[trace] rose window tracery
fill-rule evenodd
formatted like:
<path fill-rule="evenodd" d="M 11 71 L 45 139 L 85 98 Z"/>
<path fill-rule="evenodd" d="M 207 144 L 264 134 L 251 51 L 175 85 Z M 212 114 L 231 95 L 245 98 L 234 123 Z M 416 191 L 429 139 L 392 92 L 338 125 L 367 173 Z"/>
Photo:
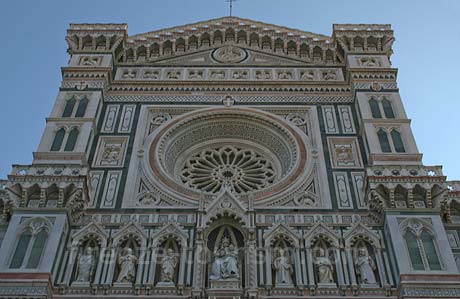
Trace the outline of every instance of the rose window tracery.
<path fill-rule="evenodd" d="M 217 148 L 209 149 L 205 149 L 191 157 L 185 164 L 182 170 L 181 175 L 182 182 L 191 188 L 200 190 L 211 193 L 218 193 L 224 186 L 228 186 L 237 193 L 244 193 L 262 189 L 274 183 L 276 176 L 276 172 L 272 162 L 254 150 L 229 145 Z"/>

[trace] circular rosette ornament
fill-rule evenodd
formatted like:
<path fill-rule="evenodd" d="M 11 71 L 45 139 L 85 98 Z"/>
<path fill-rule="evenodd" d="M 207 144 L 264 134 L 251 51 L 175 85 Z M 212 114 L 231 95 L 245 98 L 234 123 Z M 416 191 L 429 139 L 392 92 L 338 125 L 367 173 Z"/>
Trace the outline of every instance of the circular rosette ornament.
<path fill-rule="evenodd" d="M 262 189 L 272 184 L 276 177 L 275 170 L 271 162 L 260 154 L 251 149 L 245 149 L 229 145 L 218 148 L 205 149 L 191 157 L 185 164 L 182 170 L 181 175 L 182 182 L 191 188 L 201 190 L 208 193 L 218 193 L 224 186 L 228 186 L 235 192 L 239 194 Z"/>

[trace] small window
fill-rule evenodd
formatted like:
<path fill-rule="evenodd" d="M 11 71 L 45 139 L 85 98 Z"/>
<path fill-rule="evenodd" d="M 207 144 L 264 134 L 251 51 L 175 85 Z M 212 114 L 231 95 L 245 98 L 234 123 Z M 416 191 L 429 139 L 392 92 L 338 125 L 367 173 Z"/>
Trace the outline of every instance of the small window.
<path fill-rule="evenodd" d="M 374 118 L 382 118 L 381 112 L 380 109 L 379 104 L 375 99 L 371 99 L 369 102 L 370 107 L 373 119 Z"/>
<path fill-rule="evenodd" d="M 382 100 L 382 105 L 384 112 L 386 118 L 395 118 L 395 115 L 392 106 L 391 102 L 387 99 L 383 99 L 385 100 Z"/>
<path fill-rule="evenodd" d="M 70 132 L 66 143 L 64 151 L 73 151 L 75 147 L 77 140 L 79 132 L 77 128 L 73 128 Z"/>
<path fill-rule="evenodd" d="M 425 269 L 420 251 L 418 244 L 417 238 L 416 237 L 412 232 L 408 231 L 405 236 L 405 238 L 407 246 L 410 259 L 414 270 L 425 270 Z"/>
<path fill-rule="evenodd" d="M 402 140 L 401 135 L 398 131 L 394 130 L 391 131 L 391 136 L 395 150 L 396 152 L 401 153 L 405 152 L 405 150 L 404 145 Z"/>
<path fill-rule="evenodd" d="M 421 238 L 426 256 L 430 270 L 441 270 L 440 262 L 439 261 L 434 242 L 432 236 L 428 233 L 429 232 L 423 231 L 421 235 Z"/>
<path fill-rule="evenodd" d="M 73 97 L 68 100 L 67 100 L 62 117 L 71 117 L 72 113 L 73 112 L 76 101 L 74 97 Z"/>
<path fill-rule="evenodd" d="M 89 100 L 85 97 L 79 101 L 79 104 L 76 112 L 75 117 L 84 117 L 87 107 Z"/>
<path fill-rule="evenodd" d="M 10 264 L 10 268 L 17 269 L 21 267 L 24 261 L 28 246 L 31 239 L 31 235 L 29 231 L 26 231 L 21 234 L 12 259 Z"/>
<path fill-rule="evenodd" d="M 64 139 L 65 134 L 65 130 L 63 127 L 56 132 L 51 148 L 51 151 L 58 151 L 60 150 Z"/>
<path fill-rule="evenodd" d="M 43 228 L 36 236 L 32 247 L 29 259 L 27 264 L 27 268 L 37 268 L 38 266 L 44 250 L 47 237 L 47 233 Z"/>
<path fill-rule="evenodd" d="M 377 133 L 381 149 L 382 152 L 386 153 L 391 152 L 391 148 L 389 142 L 387 134 L 383 129 L 380 129 Z"/>

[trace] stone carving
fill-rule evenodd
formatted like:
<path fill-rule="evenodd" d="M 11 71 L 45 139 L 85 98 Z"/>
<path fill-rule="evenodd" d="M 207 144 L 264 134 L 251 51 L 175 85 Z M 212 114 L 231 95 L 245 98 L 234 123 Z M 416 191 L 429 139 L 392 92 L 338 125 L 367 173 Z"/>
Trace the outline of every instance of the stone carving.
<path fill-rule="evenodd" d="M 278 72 L 278 79 L 284 80 L 288 80 L 293 79 L 293 75 L 291 71 L 290 71 L 283 70 Z"/>
<path fill-rule="evenodd" d="M 160 199 L 154 194 L 150 192 L 145 194 L 139 199 L 138 204 L 140 206 L 153 206 L 158 205 L 158 204 L 160 201 Z"/>
<path fill-rule="evenodd" d="M 82 57 L 80 61 L 80 65 L 85 66 L 96 66 L 100 65 L 102 58 L 103 57 L 97 56 L 84 56 L 86 57 Z"/>
<path fill-rule="evenodd" d="M 226 46 L 216 50 L 213 54 L 213 58 L 217 61 L 223 63 L 235 63 L 240 62 L 246 58 L 247 54 L 244 50 L 236 47 L 230 46 Z"/>
<path fill-rule="evenodd" d="M 357 274 L 359 275 L 361 284 L 366 285 L 374 285 L 377 283 L 374 271 L 376 268 L 375 264 L 373 260 L 369 255 L 368 251 L 366 247 L 360 247 L 358 250 L 356 259 L 355 263 L 356 269 Z"/>
<path fill-rule="evenodd" d="M 181 175 L 182 182 L 188 187 L 211 193 L 217 193 L 222 189 L 223 185 L 228 185 L 237 193 L 244 193 L 255 190 L 259 190 L 272 184 L 276 176 L 275 170 L 270 161 L 254 150 L 246 149 L 228 145 L 215 149 L 205 149 L 189 158 L 186 162 L 182 170 Z"/>
<path fill-rule="evenodd" d="M 329 70 L 331 71 L 327 71 L 322 73 L 323 77 L 323 80 L 328 81 L 332 81 L 337 80 L 337 75 L 335 71 Z"/>
<path fill-rule="evenodd" d="M 214 261 L 212 265 L 211 271 L 210 280 L 222 280 L 234 278 L 235 279 L 239 278 L 238 261 L 238 249 L 232 244 L 228 238 L 224 238 L 222 242 L 221 246 L 214 251 Z"/>
<path fill-rule="evenodd" d="M 143 77 L 149 79 L 160 79 L 160 72 L 158 71 L 151 71 L 149 70 L 144 72 Z"/>
<path fill-rule="evenodd" d="M 235 70 L 237 71 L 233 71 L 232 75 L 232 79 L 248 79 L 249 77 L 249 72 L 244 70 Z"/>
<path fill-rule="evenodd" d="M 323 284 L 329 284 L 334 283 L 333 273 L 334 271 L 333 265 L 330 259 L 326 256 L 326 252 L 324 248 L 318 248 L 317 250 L 317 254 L 315 263 L 317 267 L 317 271 L 318 283 Z"/>
<path fill-rule="evenodd" d="M 292 286 L 293 284 L 291 276 L 293 271 L 292 267 L 289 261 L 289 258 L 287 257 L 284 249 L 280 249 L 279 248 L 277 256 L 278 255 L 275 259 L 273 263 L 273 266 L 276 272 L 276 276 L 275 283 L 276 281 L 276 286 Z"/>
<path fill-rule="evenodd" d="M 137 74 L 137 71 L 133 70 L 125 70 L 122 75 L 122 78 L 127 79 L 132 79 L 136 78 Z"/>
<path fill-rule="evenodd" d="M 315 72 L 313 71 L 305 71 L 301 73 L 301 78 L 302 80 L 311 81 L 315 80 Z"/>
<path fill-rule="evenodd" d="M 178 263 L 178 259 L 175 255 L 173 249 L 169 248 L 167 250 L 167 254 L 162 258 L 161 263 L 161 279 L 159 284 L 163 285 L 167 284 L 174 285 L 174 278 L 176 271 L 176 267 Z"/>
<path fill-rule="evenodd" d="M 226 75 L 225 77 L 225 71 L 223 70 L 214 70 L 216 71 L 211 71 L 210 77 L 211 79 L 215 79 L 220 80 L 225 79 Z"/>
<path fill-rule="evenodd" d="M 204 77 L 204 72 L 201 70 L 190 70 L 189 73 L 188 78 L 191 79 L 203 79 Z"/>
<path fill-rule="evenodd" d="M 93 274 L 95 263 L 95 258 L 93 254 L 93 248 L 88 246 L 85 250 L 84 254 L 80 255 L 80 256 L 78 260 L 77 270 L 78 276 L 77 274 L 76 282 L 91 282 L 92 272 Z"/>
<path fill-rule="evenodd" d="M 167 78 L 170 79 L 177 80 L 181 79 L 181 74 L 183 73 L 179 70 L 172 70 L 167 73 Z"/>
<path fill-rule="evenodd" d="M 380 61 L 378 58 L 374 57 L 362 57 L 360 58 L 359 59 L 359 63 L 361 66 L 368 67 L 380 67 Z"/>
<path fill-rule="evenodd" d="M 301 193 L 301 195 L 295 198 L 294 201 L 296 205 L 304 207 L 309 207 L 316 206 L 316 196 L 309 191 L 304 191 L 306 192 Z"/>
<path fill-rule="evenodd" d="M 119 256 L 118 261 L 118 262 L 120 269 L 117 280 L 117 282 L 122 283 L 126 283 L 126 282 L 130 283 L 134 281 L 135 279 L 136 273 L 136 269 L 137 257 L 133 254 L 133 250 L 130 248 L 125 248 L 124 250 L 124 254 Z"/>
<path fill-rule="evenodd" d="M 120 153 L 121 151 L 122 145 L 118 144 L 109 144 L 104 148 L 104 152 L 103 152 L 101 164 L 107 163 L 108 164 L 112 164 L 117 162 L 120 157 Z"/>
<path fill-rule="evenodd" d="M 256 73 L 255 75 L 256 79 L 261 80 L 266 80 L 271 79 L 272 75 L 271 77 L 271 72 L 267 70 L 264 70 L 260 71 L 256 71 Z"/>

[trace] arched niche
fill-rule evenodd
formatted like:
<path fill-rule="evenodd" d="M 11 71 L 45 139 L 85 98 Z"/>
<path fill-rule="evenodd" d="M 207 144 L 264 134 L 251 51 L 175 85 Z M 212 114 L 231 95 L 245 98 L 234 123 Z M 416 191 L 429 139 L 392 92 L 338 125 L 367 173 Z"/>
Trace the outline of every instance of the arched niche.
<path fill-rule="evenodd" d="M 245 242 L 247 233 L 229 218 L 218 219 L 215 223 L 212 223 L 206 236 L 206 255 L 205 259 L 206 263 L 205 275 L 206 279 L 205 285 L 209 288 L 213 288 L 216 282 L 226 282 L 230 281 L 234 283 L 233 287 L 245 288 L 247 272 L 246 261 L 246 249 Z M 227 268 L 220 268 L 225 261 Z"/>

